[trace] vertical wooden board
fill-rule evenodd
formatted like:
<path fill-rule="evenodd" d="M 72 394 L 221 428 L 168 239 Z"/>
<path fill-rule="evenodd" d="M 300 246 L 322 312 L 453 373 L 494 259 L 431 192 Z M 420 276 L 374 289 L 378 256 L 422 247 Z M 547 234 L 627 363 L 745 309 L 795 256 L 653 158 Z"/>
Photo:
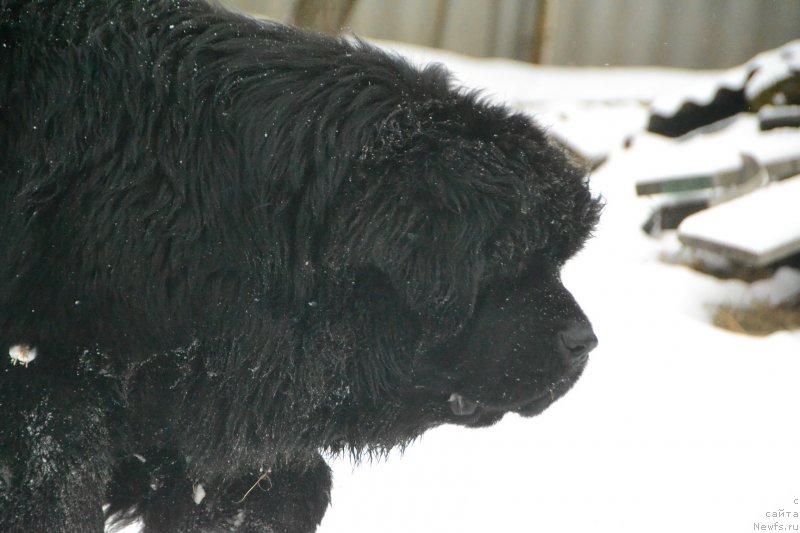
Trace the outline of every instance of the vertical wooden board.
<path fill-rule="evenodd" d="M 446 22 L 443 43 L 444 48 L 475 56 L 490 56 L 487 44 L 490 31 L 490 12 L 497 8 L 496 2 L 487 2 L 483 0 L 459 0 L 452 1 Z"/>
<path fill-rule="evenodd" d="M 359 35 L 375 38 L 410 42 L 429 46 L 433 45 L 432 40 L 436 18 L 435 14 L 438 6 L 438 1 L 424 0 L 408 0 L 387 2 L 383 0 L 358 0 L 350 20 L 350 26 L 353 32 Z"/>

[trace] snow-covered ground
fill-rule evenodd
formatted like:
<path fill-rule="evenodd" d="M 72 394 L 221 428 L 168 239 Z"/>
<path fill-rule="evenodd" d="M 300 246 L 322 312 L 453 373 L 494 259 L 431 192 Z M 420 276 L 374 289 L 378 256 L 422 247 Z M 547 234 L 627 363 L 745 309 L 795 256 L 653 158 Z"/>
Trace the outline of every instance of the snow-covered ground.
<path fill-rule="evenodd" d="M 334 483 L 332 502 L 319 533 L 388 533 L 669 532 L 747 532 L 778 524 L 784 531 L 800 529 L 800 331 L 755 338 L 724 332 L 710 325 L 711 306 L 722 303 L 745 304 L 754 299 L 778 301 L 800 290 L 800 273 L 785 268 L 776 277 L 750 286 L 738 281 L 721 281 L 661 260 L 682 250 L 673 234 L 654 241 L 639 230 L 651 206 L 635 196 L 634 179 L 654 166 L 652 143 L 641 131 L 646 119 L 645 102 L 685 91 L 693 84 L 714 79 L 718 72 L 692 72 L 657 69 L 578 69 L 536 68 L 506 61 L 482 61 L 398 45 L 397 49 L 419 61 L 437 60 L 446 63 L 466 86 L 487 88 L 487 93 L 537 115 L 542 123 L 593 153 L 611 155 L 592 177 L 592 185 L 608 203 L 595 239 L 565 269 L 563 279 L 594 323 L 600 342 L 580 383 L 540 417 L 524 419 L 511 415 L 492 428 L 473 430 L 448 426 L 429 432 L 402 454 L 394 452 L 388 460 L 354 466 L 346 459 L 333 459 Z M 685 164 L 699 168 L 739 159 L 719 142 L 713 150 L 696 150 Z M 621 148 L 626 136 L 635 139 L 631 149 Z"/>
<path fill-rule="evenodd" d="M 595 172 L 591 184 L 608 202 L 597 236 L 564 270 L 564 280 L 592 320 L 600 342 L 582 379 L 573 390 L 538 418 L 524 419 L 511 415 L 492 428 L 473 430 L 446 426 L 428 433 L 402 454 L 396 453 L 386 461 L 354 467 L 348 460 L 335 460 L 333 500 L 319 533 L 398 532 L 651 532 L 746 532 L 762 525 L 800 531 L 800 331 L 755 338 L 724 332 L 711 325 L 711 306 L 722 303 L 745 304 L 753 299 L 778 301 L 800 290 L 800 273 L 784 269 L 776 277 L 750 286 L 738 281 L 721 281 L 661 260 L 682 250 L 673 234 L 654 240 L 638 230 L 652 206 L 635 196 L 634 180 L 650 159 L 639 150 L 621 148 L 625 135 L 646 141 L 643 103 L 706 81 L 719 73 L 637 69 L 540 69 L 504 61 L 481 61 L 405 47 L 396 47 L 420 61 L 433 59 L 449 65 L 461 81 L 537 114 L 542 122 L 600 152 L 611 152 L 608 161 Z M 701 167 L 735 157 L 719 144 L 686 164 Z"/>

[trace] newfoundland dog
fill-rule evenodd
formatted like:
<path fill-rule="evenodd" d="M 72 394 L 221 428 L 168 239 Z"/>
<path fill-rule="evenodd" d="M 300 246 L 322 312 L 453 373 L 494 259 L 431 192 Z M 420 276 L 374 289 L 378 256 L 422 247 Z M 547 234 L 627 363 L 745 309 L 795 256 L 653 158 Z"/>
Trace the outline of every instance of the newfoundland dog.
<path fill-rule="evenodd" d="M 0 345 L 11 355 L 0 371 L 0 530 L 4 532 L 102 532 L 107 519 L 120 524 L 141 519 L 147 532 L 312 532 L 320 521 L 329 502 L 330 472 L 319 453 L 381 454 L 442 423 L 488 426 L 510 412 L 533 417 L 563 395 L 577 380 L 596 341 L 587 318 L 559 281 L 559 269 L 588 238 L 600 212 L 580 170 L 529 118 L 456 87 L 441 66 L 420 69 L 362 42 L 334 39 L 236 15 L 198 1 L 1 0 L 0 11 Z"/>

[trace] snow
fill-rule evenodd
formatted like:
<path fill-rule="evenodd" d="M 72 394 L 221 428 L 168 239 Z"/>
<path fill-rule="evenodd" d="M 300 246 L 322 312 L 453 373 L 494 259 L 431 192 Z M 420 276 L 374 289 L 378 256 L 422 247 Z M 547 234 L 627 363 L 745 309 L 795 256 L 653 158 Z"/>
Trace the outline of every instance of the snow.
<path fill-rule="evenodd" d="M 652 102 L 654 111 L 663 116 L 672 116 L 685 102 L 692 102 L 699 105 L 709 104 L 720 89 L 725 88 L 733 91 L 744 90 L 745 95 L 750 101 L 773 85 L 788 78 L 792 73 L 800 68 L 800 39 L 786 44 L 779 48 L 761 53 L 745 64 L 729 69 L 720 73 L 714 73 L 711 78 L 687 80 L 687 84 L 678 91 L 673 92 Z"/>
<path fill-rule="evenodd" d="M 9 355 L 11 359 L 11 363 L 14 364 L 20 363 L 27 367 L 30 362 L 37 358 L 37 349 L 24 344 L 20 344 L 18 345 L 14 345 L 9 348 Z"/>
<path fill-rule="evenodd" d="M 581 102 L 626 103 L 633 101 L 646 102 L 676 94 L 685 94 L 687 84 L 696 85 L 715 82 L 724 71 L 690 71 L 660 67 L 632 68 L 586 67 L 579 68 L 556 66 L 533 67 L 529 64 L 507 59 L 479 59 L 448 52 L 397 42 L 377 42 L 381 46 L 404 57 L 419 66 L 431 63 L 444 64 L 453 74 L 457 82 L 467 87 L 479 89 L 494 99 L 522 107 L 545 104 L 549 106 Z M 618 74 L 625 72 L 624 78 Z"/>
<path fill-rule="evenodd" d="M 773 278 L 749 285 L 737 280 L 719 280 L 668 262 L 663 258 L 686 253 L 673 232 L 654 240 L 638 230 L 652 205 L 634 194 L 636 178 L 659 165 L 652 160 L 665 145 L 641 132 L 646 116 L 641 103 L 672 95 L 685 95 L 687 88 L 699 81 L 716 79 L 718 72 L 669 71 L 662 69 L 593 69 L 537 68 L 504 60 L 478 60 L 406 46 L 391 45 L 421 62 L 432 60 L 447 64 L 462 82 L 537 115 L 549 128 L 584 138 L 606 162 L 593 174 L 592 186 L 608 203 L 595 238 L 565 268 L 562 278 L 593 322 L 600 344 L 592 354 L 586 372 L 574 389 L 539 417 L 526 419 L 511 415 L 490 429 L 466 429 L 447 425 L 427 433 L 404 452 L 393 452 L 388 459 L 355 466 L 344 457 L 331 460 L 334 476 L 333 500 L 318 533 L 403 532 L 503 533 L 605 531 L 621 533 L 658 532 L 747 532 L 778 521 L 787 529 L 800 523 L 785 513 L 800 512 L 800 431 L 796 411 L 800 403 L 800 332 L 784 332 L 757 339 L 713 328 L 710 309 L 717 304 L 745 305 L 754 299 L 780 301 L 800 290 L 800 273 L 784 267 Z M 695 168 L 732 158 L 724 141 L 679 157 Z M 632 149 L 622 147 L 629 136 L 635 137 Z"/>
<path fill-rule="evenodd" d="M 193 492 L 192 496 L 193 500 L 196 505 L 200 505 L 206 496 L 206 492 L 204 486 L 201 484 L 194 484 L 193 487 Z"/>

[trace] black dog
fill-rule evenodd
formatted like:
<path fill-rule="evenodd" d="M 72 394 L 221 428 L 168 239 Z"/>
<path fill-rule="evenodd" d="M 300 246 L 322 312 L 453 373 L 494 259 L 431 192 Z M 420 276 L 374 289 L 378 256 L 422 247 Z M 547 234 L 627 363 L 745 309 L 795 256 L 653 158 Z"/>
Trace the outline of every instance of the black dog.
<path fill-rule="evenodd" d="M 566 392 L 579 376 L 596 341 L 588 321 L 559 280 L 559 267 L 584 244 L 600 212 L 576 166 L 526 117 L 454 88 L 441 67 L 418 69 L 362 43 L 335 40 L 241 17 L 192 1 L 113 2 L 1 0 L 0 21 L 0 344 L 12 357 L 0 372 L 0 530 L 4 532 L 100 532 L 109 516 L 121 523 L 142 517 L 146 531 L 313 532 L 329 504 L 330 474 L 319 452 L 382 453 L 441 423 L 487 426 L 509 411 L 534 416 Z"/>

